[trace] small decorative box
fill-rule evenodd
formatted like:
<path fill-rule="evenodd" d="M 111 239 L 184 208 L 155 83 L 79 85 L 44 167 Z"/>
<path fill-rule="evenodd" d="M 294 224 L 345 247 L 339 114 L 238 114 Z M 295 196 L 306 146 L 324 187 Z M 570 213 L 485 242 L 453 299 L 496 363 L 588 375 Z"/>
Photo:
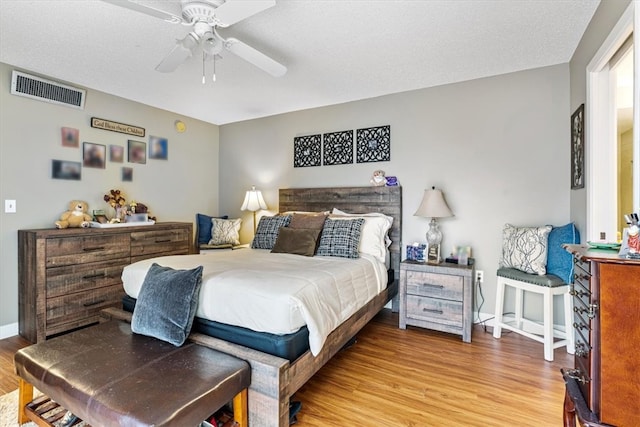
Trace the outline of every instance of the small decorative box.
<path fill-rule="evenodd" d="M 408 245 L 406 248 L 406 258 L 409 260 L 423 262 L 425 261 L 426 244 L 417 244 L 413 245 Z"/>

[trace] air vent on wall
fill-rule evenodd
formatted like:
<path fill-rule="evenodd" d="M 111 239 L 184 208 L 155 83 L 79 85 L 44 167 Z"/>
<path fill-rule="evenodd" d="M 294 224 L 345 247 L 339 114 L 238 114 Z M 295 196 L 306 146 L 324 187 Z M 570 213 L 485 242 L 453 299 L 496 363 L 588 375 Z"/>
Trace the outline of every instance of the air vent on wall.
<path fill-rule="evenodd" d="M 84 103 L 86 94 L 85 90 L 80 89 L 20 72 L 14 70 L 12 74 L 11 94 L 30 98 L 38 100 L 79 109 L 84 109 Z"/>

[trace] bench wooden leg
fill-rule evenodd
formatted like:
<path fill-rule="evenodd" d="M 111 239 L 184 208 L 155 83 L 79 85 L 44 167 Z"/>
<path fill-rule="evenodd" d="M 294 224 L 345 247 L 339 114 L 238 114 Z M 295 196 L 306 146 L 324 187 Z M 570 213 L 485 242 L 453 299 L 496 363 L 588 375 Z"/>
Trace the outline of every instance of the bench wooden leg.
<path fill-rule="evenodd" d="M 19 426 L 31 420 L 27 417 L 26 410 L 26 405 L 33 400 L 33 386 L 29 383 L 20 378 L 19 381 L 18 419 Z"/>
<path fill-rule="evenodd" d="M 234 397 L 233 402 L 234 419 L 238 424 L 239 427 L 248 427 L 248 390 L 244 389 Z"/>

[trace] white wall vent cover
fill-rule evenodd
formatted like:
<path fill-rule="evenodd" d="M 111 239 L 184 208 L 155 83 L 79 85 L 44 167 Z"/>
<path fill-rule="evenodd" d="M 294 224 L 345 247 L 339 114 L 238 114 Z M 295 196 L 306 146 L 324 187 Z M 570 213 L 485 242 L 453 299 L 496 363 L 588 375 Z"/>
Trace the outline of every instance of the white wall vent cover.
<path fill-rule="evenodd" d="M 14 70 L 12 73 L 11 94 L 26 97 L 60 105 L 63 105 L 78 109 L 84 109 L 86 91 L 84 90 L 20 72 Z"/>

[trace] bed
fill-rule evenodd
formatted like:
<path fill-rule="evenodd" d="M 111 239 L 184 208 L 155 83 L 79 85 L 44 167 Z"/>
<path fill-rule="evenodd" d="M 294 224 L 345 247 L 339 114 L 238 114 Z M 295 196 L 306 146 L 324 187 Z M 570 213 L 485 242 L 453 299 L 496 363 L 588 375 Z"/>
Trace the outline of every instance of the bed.
<path fill-rule="evenodd" d="M 349 284 L 348 297 L 341 300 L 338 311 L 346 312 L 336 323 L 324 325 L 306 308 L 298 310 L 303 313 L 288 313 L 282 317 L 294 320 L 290 326 L 285 320 L 276 322 L 279 329 L 265 334 L 271 339 L 275 337 L 299 338 L 293 350 L 287 347 L 285 353 L 254 345 L 255 339 L 250 328 L 239 328 L 249 336 L 246 342 L 231 342 L 217 332 L 209 334 L 207 327 L 225 327 L 225 319 L 216 322 L 200 310 L 189 339 L 248 361 L 252 369 L 252 382 L 249 392 L 249 418 L 251 426 L 289 426 L 289 398 L 334 355 L 381 309 L 397 294 L 397 281 L 393 279 L 399 273 L 401 224 L 401 187 L 344 187 L 331 188 L 281 189 L 279 193 L 279 212 L 309 212 L 330 211 L 336 207 L 345 213 L 378 213 L 393 217 L 393 222 L 389 232 L 391 243 L 388 248 L 387 267 L 363 255 L 355 262 L 362 271 L 362 278 L 353 285 Z M 258 261 L 269 256 L 268 251 L 257 249 L 244 249 L 211 255 L 192 255 L 163 260 L 179 267 L 187 268 L 195 261 L 211 260 L 211 265 L 206 266 L 203 275 L 203 288 L 206 277 L 226 276 L 226 272 L 216 272 L 216 265 L 221 258 L 234 259 L 244 258 L 244 262 Z M 125 308 L 132 310 L 136 295 L 135 286 L 131 289 L 132 276 L 139 276 L 135 280 L 139 285 L 141 273 L 153 260 L 141 265 L 137 263 L 138 271 L 131 269 L 123 274 L 123 281 L 129 295 L 129 301 L 125 300 Z M 306 261 L 309 271 L 336 268 L 341 272 L 343 260 L 326 257 L 309 257 Z M 360 273 L 347 272 L 344 276 L 329 269 L 328 276 L 338 276 L 341 286 L 350 281 L 349 276 L 359 277 Z M 300 284 L 301 300 L 316 300 L 318 295 L 302 293 L 310 286 Z M 342 307 L 345 300 L 356 299 L 357 293 L 362 301 L 347 310 Z M 242 335 L 237 327 L 233 326 L 226 331 L 228 337 Z M 294 284 L 297 274 L 292 269 L 283 279 Z M 311 345 L 299 346 L 300 341 L 308 341 Z M 274 265 L 287 260 L 282 255 Z M 235 277 L 234 286 L 244 286 Z M 264 332 L 258 324 L 254 329 L 259 333 Z M 277 310 L 284 313 L 288 308 L 283 306 Z M 269 273 L 264 272 L 268 282 Z"/>

